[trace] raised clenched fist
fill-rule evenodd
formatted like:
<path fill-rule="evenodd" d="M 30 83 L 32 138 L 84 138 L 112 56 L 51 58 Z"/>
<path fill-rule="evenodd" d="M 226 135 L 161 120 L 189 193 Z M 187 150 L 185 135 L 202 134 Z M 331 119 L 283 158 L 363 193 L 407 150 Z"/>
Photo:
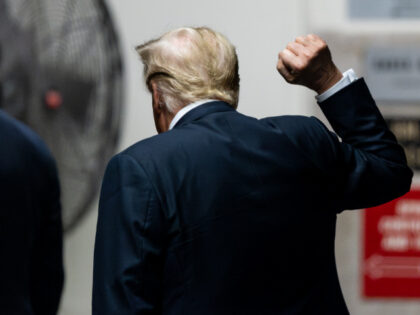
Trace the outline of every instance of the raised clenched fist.
<path fill-rule="evenodd" d="M 332 60 L 330 51 L 325 41 L 316 35 L 310 34 L 311 35 L 297 37 L 295 41 L 288 44 L 284 50 L 279 53 L 278 58 L 277 69 L 287 82 L 305 86 L 315 91 L 320 94 L 326 91 L 342 78 L 342 74 L 335 65 Z"/>

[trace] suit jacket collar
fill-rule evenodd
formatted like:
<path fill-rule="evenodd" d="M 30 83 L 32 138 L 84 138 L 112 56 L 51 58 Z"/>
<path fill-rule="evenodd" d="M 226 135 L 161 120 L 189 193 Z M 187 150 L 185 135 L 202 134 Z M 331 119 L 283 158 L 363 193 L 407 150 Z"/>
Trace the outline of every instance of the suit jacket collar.
<path fill-rule="evenodd" d="M 225 102 L 221 101 L 212 101 L 207 103 L 206 103 L 195 108 L 190 111 L 183 116 L 176 124 L 173 128 L 175 129 L 191 122 L 199 119 L 209 114 L 217 112 L 233 111 L 235 110 L 232 106 Z"/>

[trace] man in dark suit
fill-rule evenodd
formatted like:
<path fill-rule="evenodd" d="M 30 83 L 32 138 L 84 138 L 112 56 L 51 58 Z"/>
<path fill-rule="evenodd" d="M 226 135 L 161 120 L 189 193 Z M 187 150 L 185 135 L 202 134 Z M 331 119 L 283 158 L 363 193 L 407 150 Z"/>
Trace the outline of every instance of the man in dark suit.
<path fill-rule="evenodd" d="M 304 85 L 316 91 L 321 108 L 342 142 L 315 117 L 290 116 L 272 117 L 259 120 L 236 112 L 239 83 L 237 60 L 234 48 L 222 35 L 207 28 L 181 28 L 137 48 L 145 67 L 145 80 L 152 94 L 155 123 L 160 134 L 137 143 L 116 156 L 110 161 L 104 178 L 100 200 L 94 260 L 93 314 L 169 314 L 173 315 L 270 314 L 348 314 L 337 276 L 334 253 L 336 215 L 343 210 L 374 206 L 402 195 L 410 189 L 412 171 L 407 167 L 404 153 L 387 127 L 363 80 L 357 80 L 352 71 L 341 74 L 335 66 L 325 41 L 314 35 L 299 37 L 279 54 L 278 70 L 288 82 Z"/>
<path fill-rule="evenodd" d="M 61 213 L 59 185 L 54 161 L 44 142 L 30 129 L 0 110 L 0 249 L 1 253 L 0 264 L 0 314 L 11 315 L 49 315 L 56 314 L 60 299 L 63 281 Z"/>

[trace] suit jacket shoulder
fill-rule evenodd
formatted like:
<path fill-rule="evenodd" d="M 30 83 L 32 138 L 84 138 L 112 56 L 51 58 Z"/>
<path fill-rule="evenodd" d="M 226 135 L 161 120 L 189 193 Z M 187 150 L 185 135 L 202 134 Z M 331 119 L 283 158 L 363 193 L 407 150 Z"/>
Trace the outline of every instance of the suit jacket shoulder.
<path fill-rule="evenodd" d="M 42 139 L 33 131 L 28 127 L 0 110 L 0 144 L 3 148 L 4 152 L 0 157 L 0 167 L 3 171 L 16 172 L 16 170 L 27 171 L 31 169 L 34 164 L 45 169 L 47 169 L 51 172 L 55 172 L 55 163 L 50 151 Z"/>
<path fill-rule="evenodd" d="M 60 198 L 60 190 L 55 162 L 48 148 L 38 135 L 28 127 L 9 116 L 0 110 L 0 238 L 8 241 L 1 244 L 0 250 L 5 253 L 4 257 L 0 262 L 0 276 L 2 280 L 0 287 L 0 303 L 5 314 L 55 314 L 59 303 L 63 282 L 61 213 Z"/>
<path fill-rule="evenodd" d="M 326 166 L 330 164 L 334 158 L 334 154 L 328 154 L 328 152 L 334 152 L 334 143 L 339 141 L 336 134 L 328 130 L 326 126 L 317 118 L 313 116 L 285 115 L 284 116 L 268 117 L 260 120 L 265 124 L 269 126 L 278 132 L 284 133 L 297 150 L 312 164 L 317 168 L 323 171 L 326 171 Z"/>

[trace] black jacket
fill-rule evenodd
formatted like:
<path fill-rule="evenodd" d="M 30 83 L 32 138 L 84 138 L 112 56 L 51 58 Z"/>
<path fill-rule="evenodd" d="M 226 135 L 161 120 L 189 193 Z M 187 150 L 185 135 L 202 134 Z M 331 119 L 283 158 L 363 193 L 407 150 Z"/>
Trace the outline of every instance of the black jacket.
<path fill-rule="evenodd" d="M 63 282 L 62 243 L 61 214 L 59 184 L 54 160 L 45 145 L 38 136 L 27 127 L 10 117 L 0 110 L 0 286 L 0 314 L 15 315 L 27 315 L 36 314 L 45 315 L 56 314 L 61 294 Z"/>
<path fill-rule="evenodd" d="M 336 215 L 343 210 L 374 206 L 402 195 L 410 189 L 412 171 L 407 167 L 404 153 L 387 127 L 362 79 L 356 81 L 320 104 L 323 111 L 342 141 L 314 117 L 286 116 L 257 119 L 240 114 L 224 102 L 207 103 L 188 112 L 172 130 L 139 142 L 116 156 L 109 163 L 103 183 L 99 208 L 94 265 L 93 314 L 114 314 L 220 315 L 227 314 L 249 315 L 268 314 L 348 314 L 337 276 L 334 253 Z"/>

